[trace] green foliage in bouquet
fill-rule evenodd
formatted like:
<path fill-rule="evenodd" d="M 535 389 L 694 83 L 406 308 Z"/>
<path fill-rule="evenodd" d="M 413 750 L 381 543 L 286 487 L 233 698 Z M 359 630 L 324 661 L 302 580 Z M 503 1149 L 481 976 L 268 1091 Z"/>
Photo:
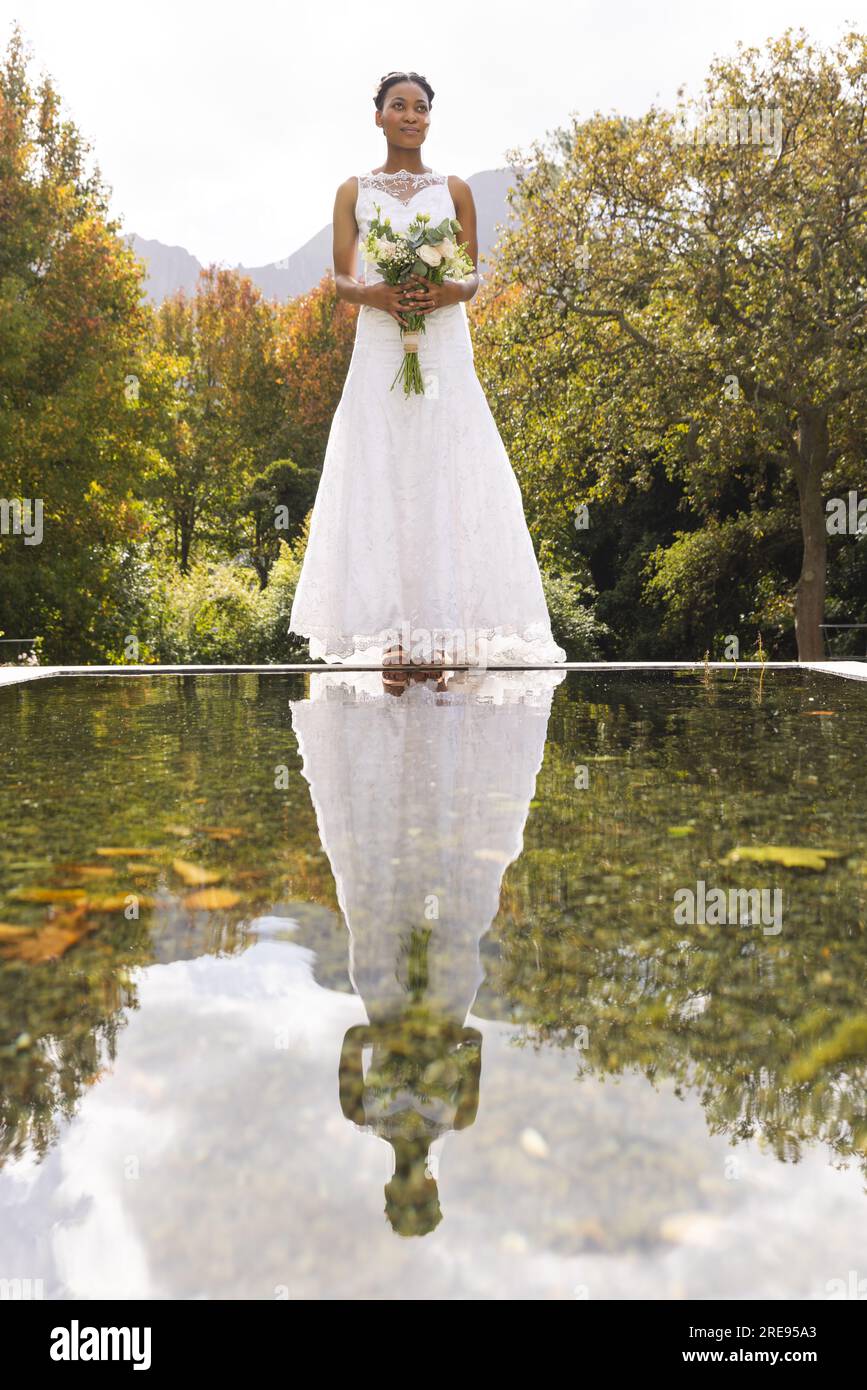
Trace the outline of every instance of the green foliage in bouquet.
<path fill-rule="evenodd" d="M 412 276 L 423 277 L 438 285 L 449 279 L 460 280 L 473 273 L 474 266 L 467 252 L 468 243 L 458 243 L 454 238 L 462 229 L 458 219 L 445 217 L 437 226 L 430 227 L 430 214 L 419 213 L 404 233 L 395 231 L 389 217 L 380 218 L 380 205 L 375 204 L 377 216 L 372 220 L 363 248 L 365 261 L 373 264 L 387 283 L 395 285 L 405 282 Z M 405 348 L 404 357 L 392 383 L 392 389 L 399 379 L 403 380 L 404 394 L 425 394 L 417 350 L 417 338 L 411 338 Z M 408 313 L 406 330 L 401 329 L 401 336 L 426 332 L 425 314 Z"/>

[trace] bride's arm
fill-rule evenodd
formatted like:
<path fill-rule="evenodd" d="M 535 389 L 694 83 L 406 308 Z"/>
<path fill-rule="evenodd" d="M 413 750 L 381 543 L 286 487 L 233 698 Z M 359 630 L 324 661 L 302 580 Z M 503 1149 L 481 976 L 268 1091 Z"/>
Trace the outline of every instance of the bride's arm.
<path fill-rule="evenodd" d="M 358 228 L 355 218 L 355 207 L 357 195 L 357 179 L 351 176 L 337 190 L 333 214 L 333 258 L 337 298 L 361 305 L 366 302 L 366 292 L 369 287 L 356 279 L 358 248 Z"/>
<path fill-rule="evenodd" d="M 467 182 L 451 174 L 448 178 L 448 185 L 455 207 L 457 219 L 462 228 L 456 239 L 461 243 L 467 242 L 467 252 L 475 268 L 478 264 L 478 247 L 476 210 L 472 192 Z M 455 301 L 470 300 L 478 290 L 480 281 L 477 270 L 463 281 L 447 282 Z"/>

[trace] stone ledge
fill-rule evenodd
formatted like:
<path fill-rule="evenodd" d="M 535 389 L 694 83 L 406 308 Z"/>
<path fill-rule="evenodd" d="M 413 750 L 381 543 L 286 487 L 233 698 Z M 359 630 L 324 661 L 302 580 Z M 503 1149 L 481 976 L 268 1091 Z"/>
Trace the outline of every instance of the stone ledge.
<path fill-rule="evenodd" d="M 0 686 L 57 676 L 93 675 L 127 676 L 131 675 L 260 673 L 271 674 L 315 673 L 417 669 L 392 666 L 346 664 L 299 663 L 295 664 L 133 665 L 106 665 L 21 667 L 0 667 Z M 803 669 L 852 679 L 867 680 L 867 661 L 797 662 L 713 661 L 607 662 L 567 662 L 544 665 L 492 665 L 485 669 L 493 671 L 550 670 L 585 671 L 699 670 L 768 669 Z M 446 669 L 459 670 L 467 668 L 457 664 Z"/>

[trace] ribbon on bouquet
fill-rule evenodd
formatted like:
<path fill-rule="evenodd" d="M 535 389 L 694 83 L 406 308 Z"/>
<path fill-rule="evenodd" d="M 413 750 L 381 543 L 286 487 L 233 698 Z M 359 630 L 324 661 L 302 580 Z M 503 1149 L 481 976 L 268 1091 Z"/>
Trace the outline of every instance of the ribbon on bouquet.
<path fill-rule="evenodd" d="M 418 353 L 420 338 L 420 332 L 416 331 L 409 331 L 402 334 L 403 344 L 405 353 Z"/>

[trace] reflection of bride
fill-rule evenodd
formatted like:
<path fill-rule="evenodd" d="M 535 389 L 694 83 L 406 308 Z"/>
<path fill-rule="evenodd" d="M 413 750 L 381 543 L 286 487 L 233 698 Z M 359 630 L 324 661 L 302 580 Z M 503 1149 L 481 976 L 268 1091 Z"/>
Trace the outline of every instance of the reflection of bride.
<path fill-rule="evenodd" d="M 350 976 L 366 1007 L 369 1023 L 347 1031 L 339 1068 L 341 1103 L 345 1116 L 393 1145 L 395 1174 L 386 1187 L 386 1213 L 400 1234 L 425 1234 L 441 1220 L 436 1183 L 429 1171 L 428 1152 L 435 1138 L 473 1122 L 478 1102 L 482 1035 L 464 1023 L 483 977 L 478 944 L 497 914 L 503 870 L 522 852 L 523 830 L 542 760 L 553 688 L 564 678 L 564 671 L 489 672 L 453 676 L 445 692 L 432 679 L 410 684 L 399 698 L 384 693 L 379 673 L 311 674 L 309 700 L 290 702 L 293 725 L 317 818 L 319 834 L 333 871 L 339 904 L 350 932 Z"/>

